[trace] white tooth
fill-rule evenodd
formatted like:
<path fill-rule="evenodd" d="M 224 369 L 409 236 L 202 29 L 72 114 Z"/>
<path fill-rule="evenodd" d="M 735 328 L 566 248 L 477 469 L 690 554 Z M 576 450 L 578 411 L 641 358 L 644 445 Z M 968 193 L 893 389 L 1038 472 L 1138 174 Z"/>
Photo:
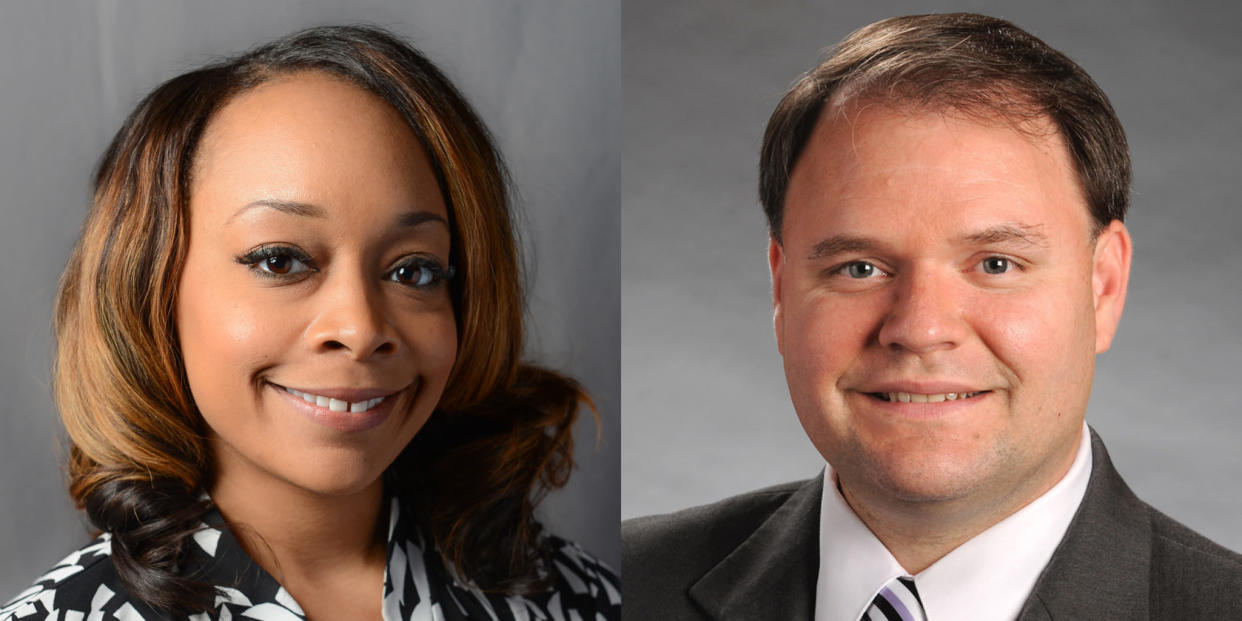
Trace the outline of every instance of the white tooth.
<path fill-rule="evenodd" d="M 332 398 L 329 401 L 328 407 L 333 411 L 338 412 L 343 412 L 347 410 L 348 406 L 348 402 Z"/>
<path fill-rule="evenodd" d="M 946 395 L 944 394 L 936 394 L 932 395 L 927 395 L 927 402 L 932 403 L 937 403 L 945 401 Z"/>
<path fill-rule="evenodd" d="M 367 404 L 369 402 L 363 401 L 363 402 L 350 403 L 349 411 L 353 413 L 359 413 L 364 412 L 368 409 Z"/>
<path fill-rule="evenodd" d="M 369 400 L 367 403 L 367 409 L 371 409 L 377 405 L 382 401 L 383 401 L 384 397 L 380 397 Z"/>
<path fill-rule="evenodd" d="M 947 393 L 946 395 L 946 399 L 949 400 L 956 400 L 959 396 L 955 393 Z"/>
<path fill-rule="evenodd" d="M 305 401 L 312 404 L 316 404 L 317 403 L 315 395 L 304 393 L 299 396 Z"/>
<path fill-rule="evenodd" d="M 909 402 L 912 400 L 912 396 L 908 393 L 902 393 L 898 392 L 900 393 L 896 393 L 900 402 Z"/>
<path fill-rule="evenodd" d="M 324 407 L 328 407 L 330 403 L 331 399 L 329 397 L 319 396 L 315 396 L 315 402 L 317 406 Z"/>
<path fill-rule="evenodd" d="M 897 393 L 896 393 L 891 392 L 886 394 L 888 402 L 897 402 L 898 398 Z"/>
<path fill-rule="evenodd" d="M 927 395 L 919 394 L 915 393 L 910 395 L 910 401 L 916 403 L 925 403 L 929 400 Z"/>

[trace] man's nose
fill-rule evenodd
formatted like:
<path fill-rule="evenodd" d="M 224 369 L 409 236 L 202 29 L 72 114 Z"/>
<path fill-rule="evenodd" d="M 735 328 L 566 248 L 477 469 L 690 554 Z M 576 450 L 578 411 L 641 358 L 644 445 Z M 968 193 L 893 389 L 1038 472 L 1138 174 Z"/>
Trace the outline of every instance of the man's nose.
<path fill-rule="evenodd" d="M 315 308 L 316 314 L 306 333 L 308 344 L 317 352 L 343 351 L 356 360 L 361 361 L 377 355 L 391 354 L 397 350 L 399 340 L 383 306 L 382 294 L 377 283 L 368 283 L 364 277 L 357 275 L 336 274 L 334 278 L 329 278 L 316 294 Z"/>
<path fill-rule="evenodd" d="M 894 297 L 879 331 L 879 343 L 885 347 L 904 350 L 919 354 L 955 348 L 967 338 L 969 330 L 965 318 L 966 301 L 963 289 L 967 284 L 949 274 L 941 273 L 933 269 L 914 269 L 899 278 L 893 290 Z"/>

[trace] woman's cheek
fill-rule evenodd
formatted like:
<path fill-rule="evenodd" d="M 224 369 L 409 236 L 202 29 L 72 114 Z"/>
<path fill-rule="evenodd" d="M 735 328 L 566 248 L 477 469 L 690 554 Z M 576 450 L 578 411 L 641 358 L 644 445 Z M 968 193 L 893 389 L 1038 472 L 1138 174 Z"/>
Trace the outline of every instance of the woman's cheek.
<path fill-rule="evenodd" d="M 457 330 L 453 313 L 449 310 L 429 316 L 424 316 L 420 322 L 415 348 L 415 359 L 417 364 L 424 369 L 424 373 L 434 376 L 442 383 L 446 380 L 456 360 L 457 350 Z"/>

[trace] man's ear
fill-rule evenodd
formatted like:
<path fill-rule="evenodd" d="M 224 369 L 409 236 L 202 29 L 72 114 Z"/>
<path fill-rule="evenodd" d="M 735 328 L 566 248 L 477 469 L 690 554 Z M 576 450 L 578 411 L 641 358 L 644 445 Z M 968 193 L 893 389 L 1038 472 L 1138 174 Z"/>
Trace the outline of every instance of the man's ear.
<path fill-rule="evenodd" d="M 1125 226 L 1120 220 L 1114 220 L 1101 231 L 1095 243 L 1092 280 L 1096 333 L 1096 353 L 1101 353 L 1109 349 L 1123 311 L 1130 272 L 1132 250 L 1131 239 Z"/>
<path fill-rule="evenodd" d="M 778 241 L 770 236 L 769 241 L 768 258 L 772 284 L 773 317 L 774 331 L 779 352 L 783 355 L 783 327 L 782 304 L 782 269 L 784 262 L 783 249 Z"/>

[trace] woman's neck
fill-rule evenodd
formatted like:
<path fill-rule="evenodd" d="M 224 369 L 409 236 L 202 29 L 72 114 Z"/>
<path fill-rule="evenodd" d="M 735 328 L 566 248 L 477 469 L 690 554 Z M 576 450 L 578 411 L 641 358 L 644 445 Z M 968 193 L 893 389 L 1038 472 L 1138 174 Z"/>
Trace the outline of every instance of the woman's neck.
<path fill-rule="evenodd" d="M 386 556 L 386 532 L 387 512 L 383 510 L 383 483 L 381 478 L 357 492 L 345 494 L 322 494 L 307 490 L 254 468 L 230 466 L 232 459 L 218 459 L 215 481 L 210 490 L 212 498 L 237 540 L 252 559 L 296 596 L 293 585 L 327 585 L 340 582 L 340 577 L 374 572 L 378 568 L 381 578 Z"/>

